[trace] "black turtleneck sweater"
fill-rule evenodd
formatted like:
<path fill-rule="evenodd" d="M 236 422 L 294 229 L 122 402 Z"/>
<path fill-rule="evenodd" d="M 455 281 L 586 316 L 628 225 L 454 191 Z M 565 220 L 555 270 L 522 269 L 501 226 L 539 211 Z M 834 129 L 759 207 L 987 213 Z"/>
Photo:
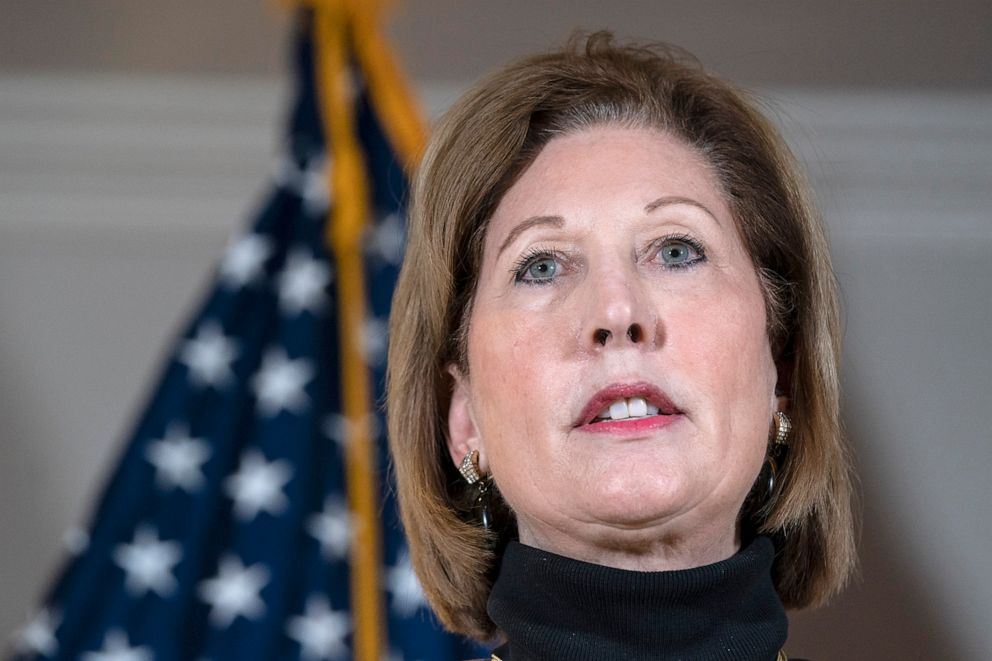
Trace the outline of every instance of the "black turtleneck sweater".
<path fill-rule="evenodd" d="M 493 652 L 502 661 L 636 661 L 664 659 L 694 661 L 774 661 L 787 636 L 787 619 L 770 577 L 774 551 L 770 539 L 757 537 L 733 557 L 707 566 L 679 571 L 641 572 L 610 568 L 563 557 L 515 542 L 508 544 L 488 604 L 488 614 L 506 636 L 508 642 Z"/>

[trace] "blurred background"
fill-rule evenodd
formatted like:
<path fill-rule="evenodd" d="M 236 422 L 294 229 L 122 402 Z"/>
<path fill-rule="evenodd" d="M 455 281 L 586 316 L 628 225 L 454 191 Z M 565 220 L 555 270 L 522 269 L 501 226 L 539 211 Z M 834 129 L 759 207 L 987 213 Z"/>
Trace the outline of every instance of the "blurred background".
<path fill-rule="evenodd" d="M 398 5 L 387 31 L 429 117 L 437 116 L 472 80 L 510 58 L 561 42 L 575 27 L 612 29 L 620 36 L 671 41 L 694 52 L 706 66 L 756 93 L 808 169 L 829 227 L 845 311 L 844 411 L 858 466 L 863 514 L 860 575 L 843 596 L 826 608 L 792 615 L 789 654 L 817 659 L 992 659 L 992 516 L 992 427 L 986 418 L 992 407 L 992 3 L 981 1 L 689 2 L 662 1 L 408 0 Z M 289 11 L 263 0 L 172 0 L 2 0 L 0 30 L 0 558 L 0 636 L 12 631 L 33 611 L 63 555 L 63 533 L 84 521 L 156 374 L 161 356 L 197 300 L 228 238 L 255 210 L 276 166 L 289 90 Z"/>

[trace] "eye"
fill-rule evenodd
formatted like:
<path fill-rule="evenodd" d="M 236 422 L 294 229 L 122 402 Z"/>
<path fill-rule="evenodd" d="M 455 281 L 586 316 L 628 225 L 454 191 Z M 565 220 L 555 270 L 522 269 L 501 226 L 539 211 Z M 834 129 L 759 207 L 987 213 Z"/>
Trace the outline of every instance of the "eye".
<path fill-rule="evenodd" d="M 551 258 L 543 258 L 532 262 L 528 266 L 525 273 L 525 278 L 533 280 L 543 280 L 552 278 L 555 274 L 557 269 L 557 263 Z"/>
<path fill-rule="evenodd" d="M 705 254 L 701 244 L 689 237 L 682 236 L 680 237 L 669 237 L 663 240 L 657 254 L 660 260 L 666 267 L 675 268 L 683 268 L 688 267 L 705 259 Z"/>
<path fill-rule="evenodd" d="M 524 282 L 530 284 L 541 284 L 550 282 L 554 279 L 560 267 L 560 261 L 556 254 L 545 251 L 536 251 L 524 255 L 514 268 L 513 271 L 516 282 Z"/>

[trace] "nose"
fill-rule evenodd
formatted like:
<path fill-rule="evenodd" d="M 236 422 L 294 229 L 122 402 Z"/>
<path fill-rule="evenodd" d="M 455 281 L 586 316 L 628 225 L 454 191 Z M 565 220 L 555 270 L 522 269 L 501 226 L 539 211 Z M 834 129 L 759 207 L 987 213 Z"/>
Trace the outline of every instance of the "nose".
<path fill-rule="evenodd" d="M 656 343 L 659 333 L 657 316 L 640 291 L 638 283 L 629 278 L 613 274 L 612 277 L 602 278 L 590 293 L 589 311 L 587 330 L 587 336 L 591 341 L 591 348 L 596 349 L 608 346 L 635 346 Z"/>
<path fill-rule="evenodd" d="M 639 323 L 633 322 L 627 328 L 625 336 L 631 343 L 636 344 L 643 341 L 644 331 Z M 599 345 L 604 346 L 613 338 L 613 331 L 605 328 L 598 328 L 594 333 L 594 342 Z"/>

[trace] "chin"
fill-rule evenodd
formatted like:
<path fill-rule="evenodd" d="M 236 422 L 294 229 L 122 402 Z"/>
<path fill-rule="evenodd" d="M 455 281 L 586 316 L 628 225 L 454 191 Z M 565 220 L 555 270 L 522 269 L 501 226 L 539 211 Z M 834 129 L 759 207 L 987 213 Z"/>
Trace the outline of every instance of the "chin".
<path fill-rule="evenodd" d="M 597 520 L 626 529 L 634 529 L 656 525 L 671 520 L 692 507 L 683 485 L 670 481 L 663 481 L 656 478 L 651 484 L 645 484 L 639 480 L 627 480 L 622 483 L 626 486 L 611 485 L 605 489 L 589 489 L 587 504 Z"/>
<path fill-rule="evenodd" d="M 638 509 L 638 503 L 661 503 L 678 500 L 686 496 L 693 490 L 695 481 L 689 475 L 689 470 L 667 470 L 655 468 L 666 464 L 650 459 L 644 459 L 631 466 L 629 462 L 604 467 L 599 475 L 590 477 L 586 482 L 584 488 L 595 498 L 619 502 L 626 501 L 629 508 Z"/>

